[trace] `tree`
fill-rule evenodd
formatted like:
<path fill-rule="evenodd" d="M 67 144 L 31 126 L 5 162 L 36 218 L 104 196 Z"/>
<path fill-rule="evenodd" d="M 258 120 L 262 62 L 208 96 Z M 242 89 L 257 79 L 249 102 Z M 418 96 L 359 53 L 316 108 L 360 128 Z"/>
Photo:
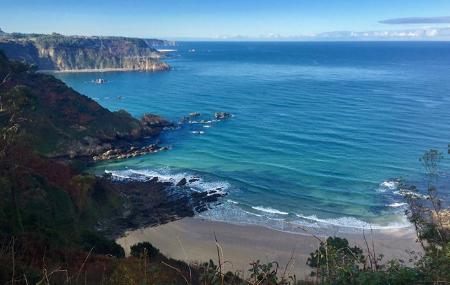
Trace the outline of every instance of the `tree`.
<path fill-rule="evenodd" d="M 349 282 L 353 277 L 361 268 L 365 268 L 366 259 L 361 248 L 356 246 L 350 247 L 347 239 L 336 237 L 328 237 L 325 242 L 321 242 L 319 247 L 315 252 L 311 253 L 307 261 L 308 265 L 316 269 L 315 271 L 312 271 L 311 275 L 317 277 L 324 283 L 330 283 L 336 280 L 344 280 L 349 283 Z"/>
<path fill-rule="evenodd" d="M 424 256 L 417 262 L 417 267 L 425 277 L 427 281 L 435 282 L 445 280 L 450 281 L 450 211 L 444 200 L 439 192 L 437 185 L 440 177 L 440 163 L 443 158 L 442 153 L 435 149 L 431 149 L 424 154 L 420 159 L 425 171 L 426 187 L 424 195 L 416 186 L 401 186 L 407 189 L 403 191 L 409 208 L 406 212 L 408 219 L 414 224 L 416 231 L 418 240 L 423 248 L 424 252 Z"/>

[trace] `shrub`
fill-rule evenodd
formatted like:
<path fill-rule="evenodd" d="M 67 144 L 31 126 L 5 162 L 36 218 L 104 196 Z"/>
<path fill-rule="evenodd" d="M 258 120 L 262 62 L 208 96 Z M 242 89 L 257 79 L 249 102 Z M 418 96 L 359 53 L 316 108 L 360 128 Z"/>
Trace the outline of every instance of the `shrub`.
<path fill-rule="evenodd" d="M 111 255 L 122 259 L 125 255 L 123 248 L 114 241 L 108 239 L 95 232 L 86 231 L 81 234 L 81 243 L 84 249 L 88 251 L 92 250 L 93 253 L 98 254 L 102 254 Z"/>
<path fill-rule="evenodd" d="M 151 243 L 147 242 L 141 242 L 131 246 L 130 251 L 131 256 L 132 256 L 140 258 L 145 255 L 152 257 L 159 255 L 159 249 L 155 248 Z"/>

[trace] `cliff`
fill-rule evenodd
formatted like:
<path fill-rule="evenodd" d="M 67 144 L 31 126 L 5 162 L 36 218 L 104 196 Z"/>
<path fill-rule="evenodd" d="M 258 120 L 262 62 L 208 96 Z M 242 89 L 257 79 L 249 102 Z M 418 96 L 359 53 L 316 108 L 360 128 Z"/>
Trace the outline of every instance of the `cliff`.
<path fill-rule="evenodd" d="M 19 62 L 9 61 L 0 51 L 0 128 L 8 129 L 13 128 L 19 133 L 24 134 L 32 148 L 47 156 L 91 156 L 101 153 L 115 145 L 139 140 L 145 137 L 158 135 L 162 128 L 169 125 L 167 121 L 155 115 L 147 115 L 140 121 L 124 111 L 111 112 L 86 96 L 80 94 L 67 86 L 61 81 L 50 75 L 35 72 L 33 67 Z"/>
<path fill-rule="evenodd" d="M 4 51 L 9 58 L 24 61 L 37 66 L 42 70 L 74 71 L 79 70 L 126 70 L 157 71 L 168 70 L 169 66 L 164 62 L 160 60 L 161 55 L 153 46 L 171 44 L 168 42 L 159 40 L 119 37 L 99 37 L 65 36 L 58 34 L 44 35 L 46 34 L 36 34 L 0 33 L 0 49 Z"/>

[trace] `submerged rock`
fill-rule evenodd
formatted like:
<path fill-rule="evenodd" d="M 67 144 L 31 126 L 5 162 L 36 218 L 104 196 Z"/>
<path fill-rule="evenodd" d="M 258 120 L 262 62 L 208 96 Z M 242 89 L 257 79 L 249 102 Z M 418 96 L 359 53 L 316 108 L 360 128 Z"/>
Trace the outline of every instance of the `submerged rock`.
<path fill-rule="evenodd" d="M 227 119 L 232 117 L 232 115 L 230 113 L 226 112 L 216 112 L 214 116 L 216 120 L 222 120 Z"/>
<path fill-rule="evenodd" d="M 190 114 L 189 112 L 189 117 L 197 117 L 201 115 L 199 112 L 191 112 Z"/>

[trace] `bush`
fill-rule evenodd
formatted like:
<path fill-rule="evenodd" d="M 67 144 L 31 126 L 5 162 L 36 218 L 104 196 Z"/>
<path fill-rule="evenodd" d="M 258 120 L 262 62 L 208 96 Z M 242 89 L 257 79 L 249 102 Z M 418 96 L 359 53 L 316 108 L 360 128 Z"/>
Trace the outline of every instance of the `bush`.
<path fill-rule="evenodd" d="M 131 245 L 130 252 L 131 256 L 132 256 L 140 258 L 145 255 L 152 257 L 156 256 L 160 254 L 159 249 L 155 248 L 151 243 L 147 242 L 141 242 L 132 246 Z"/>
<path fill-rule="evenodd" d="M 91 251 L 92 249 L 92 253 L 99 254 L 111 255 L 122 259 L 125 255 L 123 248 L 114 241 L 108 239 L 94 232 L 87 231 L 82 233 L 81 238 L 81 243 L 84 249 L 84 250 Z"/>

